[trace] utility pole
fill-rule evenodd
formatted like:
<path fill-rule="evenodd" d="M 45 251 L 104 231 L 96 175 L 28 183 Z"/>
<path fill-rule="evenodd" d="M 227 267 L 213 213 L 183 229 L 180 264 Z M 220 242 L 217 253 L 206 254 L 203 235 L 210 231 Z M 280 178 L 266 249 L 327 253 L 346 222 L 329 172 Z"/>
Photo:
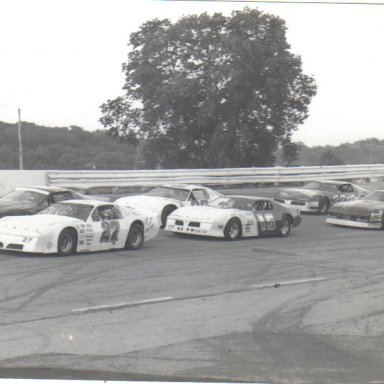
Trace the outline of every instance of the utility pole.
<path fill-rule="evenodd" d="M 19 153 L 19 164 L 20 170 L 23 170 L 23 162 L 22 149 L 22 145 L 21 128 L 21 117 L 20 107 L 18 110 L 18 135 Z"/>

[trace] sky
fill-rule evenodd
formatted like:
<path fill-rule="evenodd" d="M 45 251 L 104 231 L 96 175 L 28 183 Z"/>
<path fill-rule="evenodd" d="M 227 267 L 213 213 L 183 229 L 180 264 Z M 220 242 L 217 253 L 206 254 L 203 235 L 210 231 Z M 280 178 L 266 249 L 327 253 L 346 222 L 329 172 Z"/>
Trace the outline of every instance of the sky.
<path fill-rule="evenodd" d="M 298 1 L 294 2 L 210 1 L 111 0 L 0 0 L 0 121 L 17 123 L 19 108 L 22 120 L 46 126 L 61 127 L 76 125 L 90 131 L 104 128 L 99 122 L 101 116 L 100 104 L 123 94 L 124 77 L 120 66 L 127 60 L 129 35 L 138 30 L 141 24 L 155 18 L 177 20 L 184 15 L 219 12 L 228 15 L 247 6 L 282 17 L 286 21 L 287 37 L 292 52 L 301 56 L 304 73 L 314 76 L 318 90 L 310 105 L 309 117 L 293 136 L 294 140 L 304 142 L 307 146 L 324 145 L 334 145 L 373 137 L 384 139 L 383 93 L 384 89 L 384 5 L 358 4 L 342 2 L 314 4 Z"/>

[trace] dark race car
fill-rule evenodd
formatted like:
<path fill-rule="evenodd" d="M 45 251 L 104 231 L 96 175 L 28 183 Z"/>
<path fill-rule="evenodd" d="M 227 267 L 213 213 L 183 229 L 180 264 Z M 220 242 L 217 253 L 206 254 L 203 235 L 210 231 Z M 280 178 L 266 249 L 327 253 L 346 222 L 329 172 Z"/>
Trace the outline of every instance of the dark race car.
<path fill-rule="evenodd" d="M 384 190 L 379 190 L 375 191 L 371 191 L 361 198 L 357 200 L 341 202 L 336 203 L 330 208 L 326 222 L 331 224 L 354 227 L 380 229 L 384 227 L 384 219 L 383 215 L 384 211 Z"/>
<path fill-rule="evenodd" d="M 328 212 L 331 205 L 338 201 L 345 201 L 358 198 L 369 192 L 368 190 L 355 184 L 348 182 L 328 180 L 322 181 L 312 181 L 301 187 L 293 188 L 286 188 L 281 190 L 274 196 L 274 200 L 289 205 L 297 206 L 303 212 L 316 212 L 324 214 Z"/>
<path fill-rule="evenodd" d="M 91 199 L 91 198 L 69 189 L 59 187 L 41 186 L 35 187 L 26 187 L 16 188 L 15 190 L 0 198 L 0 218 L 5 216 L 24 215 L 30 215 L 41 211 L 52 204 L 57 203 L 61 201 L 73 199 Z"/>

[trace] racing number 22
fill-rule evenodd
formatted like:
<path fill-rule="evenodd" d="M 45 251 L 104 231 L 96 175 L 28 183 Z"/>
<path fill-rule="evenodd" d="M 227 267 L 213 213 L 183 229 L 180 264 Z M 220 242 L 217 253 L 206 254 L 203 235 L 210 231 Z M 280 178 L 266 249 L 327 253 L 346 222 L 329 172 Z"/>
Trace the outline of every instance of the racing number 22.
<path fill-rule="evenodd" d="M 114 244 L 118 239 L 118 234 L 120 227 L 119 221 L 103 221 L 101 224 L 103 231 L 101 235 L 100 242 L 101 243 L 108 243 L 110 242 Z"/>

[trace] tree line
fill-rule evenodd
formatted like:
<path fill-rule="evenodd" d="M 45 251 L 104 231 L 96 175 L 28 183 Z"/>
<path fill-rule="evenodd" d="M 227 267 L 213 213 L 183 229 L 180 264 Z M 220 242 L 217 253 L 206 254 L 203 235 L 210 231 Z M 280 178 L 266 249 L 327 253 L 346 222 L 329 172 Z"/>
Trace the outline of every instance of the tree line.
<path fill-rule="evenodd" d="M 100 170 L 139 169 L 145 167 L 142 150 L 143 144 L 135 145 L 117 141 L 104 131 L 89 132 L 78 126 L 51 128 L 23 122 L 22 127 L 23 157 L 24 169 L 71 170 L 102 169 Z M 276 159 L 272 165 L 291 166 L 332 165 L 357 164 L 384 163 L 384 141 L 376 138 L 372 138 L 351 143 L 345 143 L 335 146 L 330 145 L 309 147 L 302 143 L 294 143 L 297 147 L 297 156 L 296 160 L 288 162 L 284 160 L 284 156 L 281 150 L 274 151 L 273 155 Z M 0 121 L 0 169 L 19 169 L 18 147 L 17 125 Z M 176 162 L 171 168 L 182 168 Z M 259 166 L 256 162 L 253 166 Z"/>
<path fill-rule="evenodd" d="M 134 147 L 118 142 L 101 131 L 89 132 L 78 126 L 49 128 L 26 122 L 22 122 L 23 168 L 31 170 L 38 169 L 58 170 L 105 169 L 131 169 L 135 167 L 135 159 L 136 151 Z M 0 169 L 19 169 L 19 151 L 17 129 L 17 125 L 0 121 Z"/>

